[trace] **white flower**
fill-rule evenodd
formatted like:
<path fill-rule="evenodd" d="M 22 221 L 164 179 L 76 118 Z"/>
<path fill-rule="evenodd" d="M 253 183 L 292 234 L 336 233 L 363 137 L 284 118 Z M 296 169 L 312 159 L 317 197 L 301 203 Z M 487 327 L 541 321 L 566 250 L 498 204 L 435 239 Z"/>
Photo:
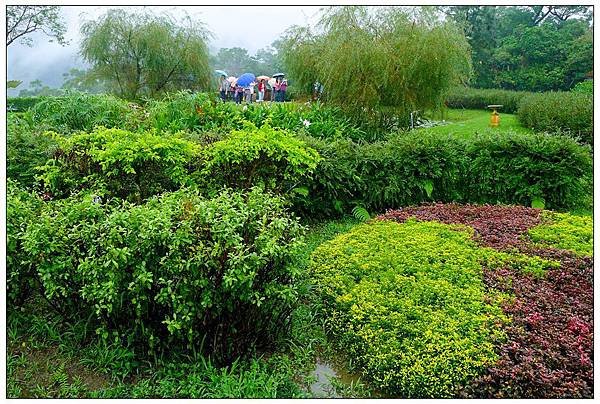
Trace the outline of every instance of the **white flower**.
<path fill-rule="evenodd" d="M 307 120 L 303 120 L 303 123 L 305 127 L 309 127 L 311 123 Z"/>
<path fill-rule="evenodd" d="M 244 105 L 243 108 L 244 111 L 248 110 L 247 109 L 247 105 Z"/>

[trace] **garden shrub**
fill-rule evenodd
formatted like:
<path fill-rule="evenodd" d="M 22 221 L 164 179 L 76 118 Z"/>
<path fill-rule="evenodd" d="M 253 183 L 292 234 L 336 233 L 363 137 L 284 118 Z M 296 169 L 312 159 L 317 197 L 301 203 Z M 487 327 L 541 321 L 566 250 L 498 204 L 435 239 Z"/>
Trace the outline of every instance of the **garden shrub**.
<path fill-rule="evenodd" d="M 532 241 L 544 246 L 549 246 L 574 252 L 574 253 L 583 255 L 592 256 L 593 252 L 593 220 L 591 216 L 578 216 L 565 213 L 556 213 L 548 213 L 543 217 L 544 222 L 538 226 L 532 228 L 527 232 Z"/>
<path fill-rule="evenodd" d="M 286 131 L 274 129 L 267 125 L 257 128 L 249 123 L 244 130 L 234 131 L 225 139 L 212 144 L 203 149 L 204 166 L 201 172 L 201 177 L 209 180 L 215 189 L 225 186 L 241 189 L 248 189 L 257 185 L 280 192 L 288 192 L 292 190 L 305 178 L 313 172 L 319 160 L 319 154 L 313 149 L 306 146 L 304 142 Z"/>
<path fill-rule="evenodd" d="M 530 95 L 522 100 L 517 113 L 519 120 L 523 126 L 539 131 L 550 132 L 557 132 L 562 131 L 581 140 L 582 142 L 593 145 L 593 97 L 587 94 L 568 92 L 549 92 L 545 93 Z"/>
<path fill-rule="evenodd" d="M 46 98 L 43 96 L 34 96 L 30 97 L 11 97 L 7 98 L 7 109 L 16 112 L 24 112 L 30 109 L 38 103 Z"/>
<path fill-rule="evenodd" d="M 519 107 L 519 104 L 524 97 L 533 94 L 530 92 L 495 89 L 480 89 L 464 87 L 456 87 L 451 90 L 446 97 L 446 106 L 450 108 L 481 109 L 486 109 L 488 105 L 504 105 L 499 109 L 500 113 L 516 113 Z"/>
<path fill-rule="evenodd" d="M 456 390 L 495 362 L 497 358 L 493 345 L 503 338 L 496 325 L 502 322 L 504 318 L 495 298 L 485 298 L 480 259 L 493 250 L 480 249 L 470 239 L 472 232 L 434 222 L 422 223 L 411 221 L 403 224 L 388 222 L 374 222 L 358 226 L 317 248 L 311 257 L 311 272 L 325 300 L 328 327 L 333 335 L 374 387 L 392 396 L 405 398 L 452 397 Z"/>
<path fill-rule="evenodd" d="M 18 183 L 9 177 L 6 184 L 7 188 L 6 200 L 7 206 L 6 215 L 6 264 L 7 302 L 13 308 L 24 301 L 35 287 L 33 274 L 35 269 L 32 265 L 32 257 L 22 249 L 22 238 L 29 225 L 36 220 L 42 205 L 42 200 L 34 194 L 19 187 Z"/>
<path fill-rule="evenodd" d="M 35 177 L 37 173 L 35 168 L 42 165 L 52 156 L 57 145 L 57 142 L 52 137 L 40 132 L 32 127 L 25 117 L 16 116 L 10 113 L 7 117 L 7 126 L 6 139 L 7 177 L 15 180 L 25 187 L 32 188 L 35 183 Z"/>
<path fill-rule="evenodd" d="M 255 189 L 244 194 L 225 190 L 213 199 L 202 199 L 195 190 L 184 189 L 152 198 L 143 205 L 132 205 L 124 201 L 113 200 L 104 204 L 95 202 L 90 192 L 66 199 L 50 202 L 37 219 L 28 227 L 24 236 L 24 251 L 33 258 L 46 297 L 63 316 L 97 322 L 97 331 L 104 339 L 134 347 L 140 354 L 203 348 L 217 359 L 229 359 L 244 352 L 255 344 L 264 345 L 272 341 L 285 324 L 297 295 L 296 282 L 298 267 L 294 264 L 298 249 L 302 247 L 303 228 L 286 212 L 284 200 Z"/>
<path fill-rule="evenodd" d="M 53 134 L 59 145 L 54 157 L 39 169 L 39 176 L 45 188 L 55 196 L 64 197 L 77 190 L 86 188 L 105 189 L 112 196 L 116 196 L 138 202 L 160 192 L 174 190 L 189 182 L 192 160 L 199 152 L 198 145 L 177 135 L 159 134 L 155 132 L 131 132 L 119 129 L 108 129 L 100 127 L 89 133 L 78 133 L 68 137 L 57 134 Z"/>
<path fill-rule="evenodd" d="M 588 147 L 580 146 L 572 139 L 565 136 L 552 136 L 541 134 L 522 134 L 510 132 L 492 132 L 473 135 L 469 138 L 418 131 L 390 137 L 389 141 L 361 144 L 346 140 L 325 141 L 308 137 L 304 138 L 309 146 L 317 150 L 322 159 L 316 167 L 314 175 L 305 185 L 309 189 L 308 198 L 299 198 L 294 202 L 298 211 L 308 216 L 318 215 L 327 216 L 349 212 L 353 206 L 360 205 L 369 210 L 381 211 L 429 201 L 530 205 L 534 200 L 543 200 L 547 208 L 562 209 L 583 206 L 591 200 L 592 158 Z"/>
<path fill-rule="evenodd" d="M 593 96 L 593 80 L 586 80 L 581 82 L 574 86 L 571 90 L 571 92 L 577 93 L 586 94 L 590 96 Z"/>
<path fill-rule="evenodd" d="M 75 131 L 91 131 L 97 126 L 127 128 L 131 123 L 135 112 L 126 101 L 108 94 L 92 94 L 76 92 L 71 92 L 66 95 L 57 97 L 45 97 L 29 111 L 33 121 L 37 125 L 43 124 L 52 130 L 63 133 L 69 133 Z"/>

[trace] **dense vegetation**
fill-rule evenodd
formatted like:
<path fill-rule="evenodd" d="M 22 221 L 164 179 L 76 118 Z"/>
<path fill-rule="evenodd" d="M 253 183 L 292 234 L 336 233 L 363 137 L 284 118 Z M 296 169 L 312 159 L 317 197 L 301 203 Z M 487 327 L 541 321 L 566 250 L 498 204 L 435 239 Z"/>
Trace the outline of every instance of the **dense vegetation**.
<path fill-rule="evenodd" d="M 321 32 L 307 27 L 297 27 L 288 31 L 281 50 L 284 64 L 299 91 L 310 93 L 316 80 L 324 85 L 326 99 L 340 105 L 365 119 L 383 122 L 387 119 L 384 107 L 393 107 L 393 114 L 404 123 L 408 122 L 410 111 L 435 107 L 442 103 L 444 94 L 448 89 L 466 79 L 470 72 L 467 43 L 464 36 L 456 26 L 450 23 L 437 21 L 428 13 L 424 11 L 419 15 L 410 15 L 398 8 L 388 8 L 372 12 L 365 7 L 334 7 L 320 21 Z"/>
<path fill-rule="evenodd" d="M 525 97 L 521 102 L 517 114 L 520 120 L 524 126 L 532 128 L 538 131 L 544 131 L 548 132 L 557 131 L 563 131 L 579 139 L 583 142 L 588 144 L 593 145 L 593 99 L 591 95 L 574 92 L 550 92 L 546 93 L 536 94 Z"/>
<path fill-rule="evenodd" d="M 43 97 L 14 100 L 7 118 L 7 389 L 8 397 L 107 398 L 371 398 L 593 398 L 593 356 L 592 81 L 581 81 L 589 60 L 587 6 L 463 7 L 432 8 L 341 7 L 325 9 L 317 29 L 296 27 L 252 57 L 239 48 L 222 49 L 215 59 L 207 57 L 207 32 L 201 24 L 179 24 L 169 16 L 114 10 L 84 25 L 83 54 L 92 64 L 90 71 L 71 70 L 60 92 L 32 83 Z M 211 69 L 281 68 L 287 62 L 293 88 L 306 97 L 317 80 L 326 87 L 318 101 L 234 104 L 197 90 L 215 79 Z M 500 128 L 489 128 L 488 104 L 503 104 Z M 523 90 L 465 88 L 470 68 L 469 48 L 475 65 L 474 84 Z M 546 88 L 572 89 L 558 92 L 533 93 Z"/>

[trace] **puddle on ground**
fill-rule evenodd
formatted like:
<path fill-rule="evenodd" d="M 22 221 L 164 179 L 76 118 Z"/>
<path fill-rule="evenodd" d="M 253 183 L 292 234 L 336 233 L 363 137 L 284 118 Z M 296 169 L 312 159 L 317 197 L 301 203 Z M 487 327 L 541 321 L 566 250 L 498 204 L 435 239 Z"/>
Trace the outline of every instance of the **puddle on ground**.
<path fill-rule="evenodd" d="M 310 391 L 314 397 L 325 398 L 341 398 L 342 396 L 338 395 L 331 379 L 335 379 L 340 383 L 348 385 L 359 380 L 359 376 L 349 373 L 340 366 L 329 362 L 321 358 L 317 358 L 316 364 L 316 368 L 311 375 L 317 379 L 310 386 Z"/>

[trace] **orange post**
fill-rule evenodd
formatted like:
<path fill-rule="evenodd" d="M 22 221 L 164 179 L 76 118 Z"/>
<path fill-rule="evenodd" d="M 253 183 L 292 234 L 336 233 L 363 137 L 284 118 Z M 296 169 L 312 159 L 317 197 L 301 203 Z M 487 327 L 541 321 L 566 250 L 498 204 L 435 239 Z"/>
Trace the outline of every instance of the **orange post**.
<path fill-rule="evenodd" d="M 500 123 L 500 115 L 496 112 L 498 111 L 494 110 L 491 115 L 490 126 L 493 127 L 498 127 Z"/>

